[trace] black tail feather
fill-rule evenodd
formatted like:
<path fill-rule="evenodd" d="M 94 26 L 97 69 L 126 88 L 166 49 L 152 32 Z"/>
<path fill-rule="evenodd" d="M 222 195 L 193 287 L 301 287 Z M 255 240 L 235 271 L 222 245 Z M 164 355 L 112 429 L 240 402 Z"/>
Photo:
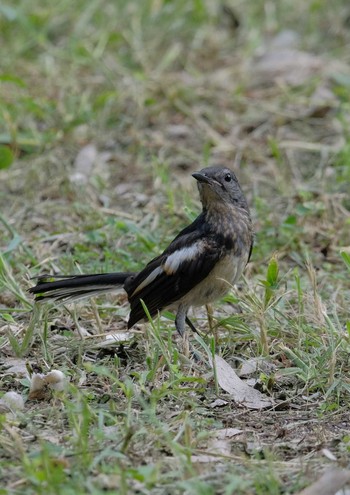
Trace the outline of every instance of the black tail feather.
<path fill-rule="evenodd" d="M 61 300 L 70 300 L 90 296 L 101 293 L 113 291 L 122 288 L 127 278 L 133 275 L 133 273 L 127 272 L 110 273 L 89 275 L 81 275 L 55 276 L 45 275 L 38 277 L 37 285 L 29 289 L 30 293 L 35 294 L 35 300 L 38 301 L 46 299 Z"/>

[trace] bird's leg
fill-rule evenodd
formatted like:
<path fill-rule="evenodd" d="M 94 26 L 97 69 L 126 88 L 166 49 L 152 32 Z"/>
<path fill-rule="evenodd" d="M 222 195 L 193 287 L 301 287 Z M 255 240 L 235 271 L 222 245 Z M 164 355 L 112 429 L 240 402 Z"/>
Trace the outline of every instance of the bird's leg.
<path fill-rule="evenodd" d="M 185 324 L 186 322 L 193 332 L 199 334 L 193 324 L 187 316 L 188 307 L 181 304 L 179 305 L 175 321 L 175 326 L 177 331 L 182 338 L 183 344 L 183 354 L 187 357 L 191 356 L 194 361 L 198 362 L 202 360 L 202 358 L 189 342 L 189 337 L 188 332 L 185 331 Z"/>
<path fill-rule="evenodd" d="M 217 345 L 219 341 L 218 328 L 214 323 L 213 310 L 213 306 L 210 304 L 206 304 L 205 306 L 206 308 L 208 321 L 209 327 L 209 331 L 213 334 L 215 343 L 215 345 Z"/>
<path fill-rule="evenodd" d="M 177 331 L 180 335 L 182 337 L 182 341 L 183 351 L 184 355 L 188 357 L 189 355 L 189 343 L 188 334 L 185 330 L 185 324 L 187 316 L 188 307 L 187 307 L 182 304 L 180 304 L 178 308 L 178 309 L 175 321 L 175 326 Z"/>
<path fill-rule="evenodd" d="M 179 336 L 184 337 L 185 333 L 185 322 L 188 320 L 187 315 L 188 308 L 182 304 L 180 304 L 178 308 L 178 309 L 175 320 L 175 325 L 177 332 L 181 335 Z"/>

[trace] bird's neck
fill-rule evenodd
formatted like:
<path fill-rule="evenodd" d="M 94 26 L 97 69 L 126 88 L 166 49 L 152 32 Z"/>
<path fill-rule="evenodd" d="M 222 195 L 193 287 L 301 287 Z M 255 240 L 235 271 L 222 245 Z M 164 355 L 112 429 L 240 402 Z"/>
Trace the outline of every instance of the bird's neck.
<path fill-rule="evenodd" d="M 203 204 L 203 214 L 205 215 L 206 219 L 212 222 L 219 221 L 222 217 L 242 216 L 250 218 L 250 214 L 248 206 L 246 202 L 244 201 L 237 202 L 236 204 L 232 203 L 228 203 L 221 201 L 216 202 L 212 202 L 208 205 Z"/>

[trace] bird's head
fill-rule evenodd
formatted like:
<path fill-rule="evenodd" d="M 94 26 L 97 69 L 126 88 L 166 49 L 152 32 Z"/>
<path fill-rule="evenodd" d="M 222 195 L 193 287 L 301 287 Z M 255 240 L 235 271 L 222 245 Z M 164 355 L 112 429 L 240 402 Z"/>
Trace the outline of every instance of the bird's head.
<path fill-rule="evenodd" d="M 212 205 L 218 203 L 228 203 L 244 209 L 248 211 L 248 205 L 242 190 L 236 177 L 233 171 L 226 167 L 220 166 L 210 166 L 192 174 L 195 179 L 196 179 L 203 208 L 208 209 Z"/>

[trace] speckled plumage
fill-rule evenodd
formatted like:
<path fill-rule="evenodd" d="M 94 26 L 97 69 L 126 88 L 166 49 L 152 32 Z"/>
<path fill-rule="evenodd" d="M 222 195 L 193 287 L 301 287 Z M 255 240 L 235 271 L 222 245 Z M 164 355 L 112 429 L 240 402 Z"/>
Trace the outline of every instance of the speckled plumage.
<path fill-rule="evenodd" d="M 44 277 L 29 291 L 37 295 L 38 300 L 49 298 L 65 300 L 116 289 L 122 286 L 127 293 L 130 304 L 129 328 L 145 317 L 141 299 L 152 317 L 164 308 L 177 307 L 176 327 L 181 335 L 184 331 L 185 321 L 189 322 L 186 315 L 191 306 L 199 306 L 213 301 L 223 296 L 237 281 L 250 258 L 253 242 L 252 226 L 247 202 L 234 173 L 226 167 L 208 167 L 192 175 L 197 181 L 203 211 L 194 222 L 180 232 L 161 255 L 153 259 L 144 269 L 137 273 L 119 273 L 71 276 L 50 282 L 46 282 Z"/>

